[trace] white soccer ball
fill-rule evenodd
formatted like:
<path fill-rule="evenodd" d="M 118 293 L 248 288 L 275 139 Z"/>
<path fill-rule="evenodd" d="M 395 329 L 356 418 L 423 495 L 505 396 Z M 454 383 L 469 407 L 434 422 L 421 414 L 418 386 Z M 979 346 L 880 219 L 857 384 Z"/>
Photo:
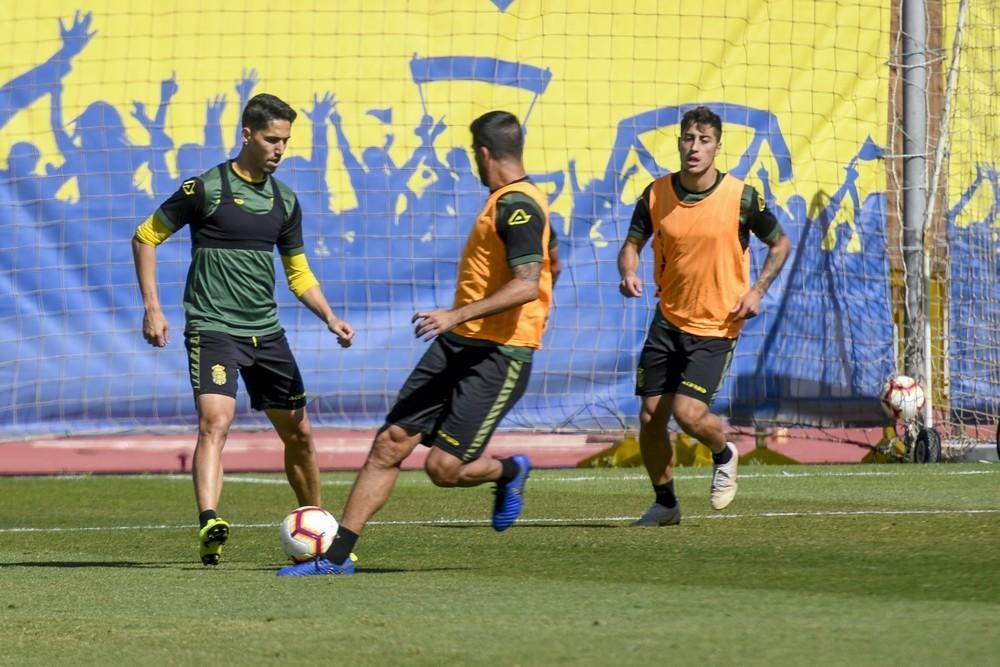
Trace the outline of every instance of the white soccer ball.
<path fill-rule="evenodd" d="M 285 554 L 294 562 L 302 562 L 311 560 L 323 554 L 333 542 L 339 527 L 338 521 L 325 509 L 314 506 L 304 506 L 295 509 L 286 516 L 280 526 L 280 539 Z"/>
<path fill-rule="evenodd" d="M 914 419 L 925 404 L 925 397 L 922 388 L 913 378 L 903 375 L 898 375 L 891 378 L 885 383 L 881 396 L 881 403 L 883 410 L 887 416 L 899 420 L 908 421 Z"/>

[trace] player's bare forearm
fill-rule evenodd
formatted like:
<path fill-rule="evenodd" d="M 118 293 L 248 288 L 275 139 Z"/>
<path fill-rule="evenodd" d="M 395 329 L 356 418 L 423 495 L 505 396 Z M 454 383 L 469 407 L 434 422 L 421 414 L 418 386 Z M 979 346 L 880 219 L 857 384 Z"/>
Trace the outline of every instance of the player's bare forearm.
<path fill-rule="evenodd" d="M 302 293 L 299 297 L 300 302 L 304 305 L 321 320 L 326 322 L 335 317 L 319 285 L 314 285 Z"/>
<path fill-rule="evenodd" d="M 641 249 L 645 245 L 645 241 L 630 237 L 624 242 L 619 252 L 617 262 L 620 277 L 619 290 L 622 295 L 631 298 L 642 296 L 642 282 L 637 274 Z"/>
<path fill-rule="evenodd" d="M 541 263 L 533 262 L 512 267 L 513 277 L 496 291 L 481 300 L 475 301 L 452 310 L 440 310 L 416 313 L 411 320 L 416 324 L 415 335 L 419 338 L 429 339 L 446 332 L 462 323 L 506 311 L 537 299 L 539 294 L 539 282 L 541 271 Z"/>
<path fill-rule="evenodd" d="M 161 309 L 156 283 L 156 248 L 143 242 L 133 236 L 132 243 L 133 256 L 137 278 L 144 306 L 144 312 L 142 328 L 144 339 L 150 344 L 157 347 L 164 347 L 169 341 L 169 324 Z"/>
<path fill-rule="evenodd" d="M 132 250 L 136 274 L 144 306 L 148 310 L 160 310 L 160 303 L 156 283 L 156 248 L 133 237 L 132 242 Z"/>
<path fill-rule="evenodd" d="M 642 241 L 632 237 L 628 237 L 624 242 L 619 252 L 617 260 L 618 269 L 620 277 L 624 277 L 630 274 L 635 274 L 638 268 L 641 249 L 646 244 Z"/>
<path fill-rule="evenodd" d="M 465 305 L 457 310 L 458 320 L 454 325 L 506 311 L 532 301 L 538 298 L 541 263 L 532 262 L 512 267 L 513 277 L 499 289 L 483 299 Z"/>
<path fill-rule="evenodd" d="M 554 247 L 550 249 L 550 271 L 552 278 L 552 286 L 554 288 L 562 271 L 562 264 L 560 260 L 558 247 Z"/>
<path fill-rule="evenodd" d="M 786 261 L 790 251 L 790 241 L 787 235 L 782 233 L 770 246 L 763 266 L 753 287 L 760 295 L 764 295 L 781 270 Z"/>
<path fill-rule="evenodd" d="M 319 285 L 314 285 L 301 294 L 299 300 L 312 312 L 327 325 L 328 329 L 338 337 L 338 343 L 343 347 L 349 347 L 352 343 L 354 335 L 354 329 L 345 321 L 340 319 L 335 315 Z"/>

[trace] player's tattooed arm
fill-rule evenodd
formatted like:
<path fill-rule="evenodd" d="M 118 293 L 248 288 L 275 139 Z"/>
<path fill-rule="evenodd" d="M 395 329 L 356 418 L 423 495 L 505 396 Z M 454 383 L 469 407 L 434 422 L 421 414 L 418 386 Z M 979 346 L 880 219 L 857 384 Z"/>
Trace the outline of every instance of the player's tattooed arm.
<path fill-rule="evenodd" d="M 753 287 L 762 297 L 781 270 L 788 256 L 790 249 L 790 241 L 787 235 L 782 231 L 769 245 L 769 249 L 763 266 Z"/>
<path fill-rule="evenodd" d="M 427 340 L 443 333 L 466 321 L 477 319 L 512 309 L 538 298 L 542 262 L 528 262 L 511 267 L 513 277 L 496 291 L 480 300 L 469 303 L 455 309 L 417 312 L 411 320 L 415 325 L 415 337 Z"/>
<path fill-rule="evenodd" d="M 539 262 L 529 262 L 512 267 L 512 272 L 515 278 L 537 284 L 540 278 L 542 264 Z"/>
<path fill-rule="evenodd" d="M 760 310 L 760 303 L 764 295 L 782 268 L 789 253 L 790 241 L 786 234 L 782 232 L 768 243 L 769 250 L 763 266 L 754 285 L 738 300 L 731 310 L 731 315 L 736 319 L 749 319 L 758 315 Z"/>

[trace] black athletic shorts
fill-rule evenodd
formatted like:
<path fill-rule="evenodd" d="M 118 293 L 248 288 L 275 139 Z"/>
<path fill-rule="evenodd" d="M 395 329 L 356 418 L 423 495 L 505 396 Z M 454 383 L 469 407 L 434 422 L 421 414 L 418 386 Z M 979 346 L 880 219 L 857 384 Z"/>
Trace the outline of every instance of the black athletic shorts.
<path fill-rule="evenodd" d="M 242 376 L 253 410 L 263 410 L 272 408 L 293 410 L 306 405 L 306 396 L 302 377 L 283 331 L 260 337 L 239 337 L 216 331 L 185 332 L 185 342 L 188 353 L 190 378 L 195 399 L 201 394 L 221 394 L 235 398 L 237 394 L 237 374 Z"/>
<path fill-rule="evenodd" d="M 393 424 L 424 434 L 423 444 L 438 447 L 467 462 L 479 458 L 496 427 L 526 390 L 532 363 L 516 360 L 504 355 L 497 347 L 462 344 L 438 335 L 405 382 L 395 403 L 386 417 L 386 423 Z"/>
<path fill-rule="evenodd" d="M 641 352 L 637 370 L 635 394 L 639 396 L 651 396 L 677 393 L 692 397 L 708 404 L 714 399 L 728 370 L 736 344 L 737 339 L 691 335 L 671 325 L 665 326 L 655 317 Z"/>

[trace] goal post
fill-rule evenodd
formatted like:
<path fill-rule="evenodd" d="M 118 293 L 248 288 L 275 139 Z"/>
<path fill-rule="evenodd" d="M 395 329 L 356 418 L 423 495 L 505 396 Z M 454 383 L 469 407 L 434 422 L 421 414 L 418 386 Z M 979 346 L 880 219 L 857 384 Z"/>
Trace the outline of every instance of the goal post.
<path fill-rule="evenodd" d="M 1000 236 L 997 215 L 1000 210 L 1000 190 L 996 176 L 1000 147 L 996 134 L 1000 129 L 1000 103 L 997 96 L 995 54 L 1000 45 L 1000 34 L 995 30 L 1000 13 L 994 4 L 963 0 L 946 3 L 945 21 L 950 67 L 948 71 L 942 126 L 943 139 L 936 152 L 936 168 L 947 180 L 946 187 L 937 188 L 934 195 L 947 203 L 939 215 L 945 222 L 943 234 L 931 234 L 926 240 L 928 247 L 943 246 L 948 250 L 940 280 L 947 303 L 943 325 L 935 337 L 947 352 L 932 374 L 943 386 L 943 402 L 934 413 L 946 445 L 961 453 L 976 447 L 980 452 L 991 450 L 1000 416 L 1000 321 L 997 317 L 1000 300 Z"/>
<path fill-rule="evenodd" d="M 996 210 L 1000 191 L 990 184 L 996 168 L 996 143 L 990 130 L 996 126 L 998 110 L 988 54 L 997 47 L 997 36 L 992 27 L 997 12 L 990 4 L 963 0 L 948 2 L 902 2 L 898 4 L 900 31 L 899 79 L 904 94 L 893 98 L 897 105 L 890 117 L 905 172 L 890 169 L 890 190 L 903 193 L 896 201 L 895 216 L 900 221 L 897 292 L 903 338 L 898 369 L 923 383 L 928 401 L 922 416 L 923 429 L 935 428 L 944 439 L 945 456 L 962 456 L 976 446 L 992 440 L 998 414 L 997 397 L 1000 390 L 1000 367 L 992 350 L 999 341 L 995 322 L 997 279 Z"/>

